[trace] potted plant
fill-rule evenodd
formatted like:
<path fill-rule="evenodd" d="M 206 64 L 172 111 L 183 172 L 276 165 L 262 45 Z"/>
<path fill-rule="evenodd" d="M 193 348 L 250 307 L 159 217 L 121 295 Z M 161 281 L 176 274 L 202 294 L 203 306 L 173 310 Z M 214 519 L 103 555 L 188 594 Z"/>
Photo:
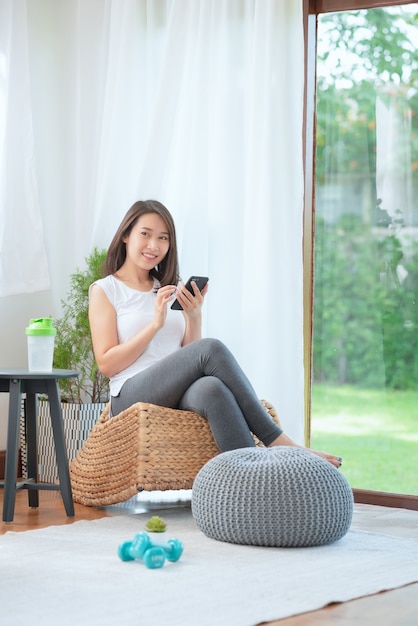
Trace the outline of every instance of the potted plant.
<path fill-rule="evenodd" d="M 106 251 L 95 248 L 85 259 L 85 269 L 77 269 L 71 276 L 70 287 L 66 299 L 62 301 L 63 316 L 53 322 L 57 330 L 55 343 L 53 367 L 79 371 L 79 378 L 60 379 L 61 403 L 65 436 L 69 461 L 75 457 L 108 402 L 109 396 L 108 379 L 101 374 L 94 357 L 88 317 L 88 287 L 96 280 L 102 277 L 102 268 L 106 255 Z M 46 482 L 55 482 L 57 473 L 48 402 L 40 400 L 38 404 L 39 423 L 38 452 L 39 480 Z M 25 471 L 25 445 L 22 441 L 22 466 Z"/>
<path fill-rule="evenodd" d="M 57 330 L 54 353 L 54 367 L 58 368 L 78 370 L 79 378 L 60 379 L 61 396 L 63 401 L 78 404 L 107 402 L 109 394 L 108 379 L 102 375 L 94 358 L 88 315 L 88 291 L 91 284 L 96 280 L 102 277 L 102 269 L 106 255 L 106 250 L 100 250 L 95 247 L 89 256 L 85 258 L 86 266 L 84 270 L 77 269 L 71 276 L 70 288 L 65 300 L 62 300 L 63 316 L 54 322 Z"/>

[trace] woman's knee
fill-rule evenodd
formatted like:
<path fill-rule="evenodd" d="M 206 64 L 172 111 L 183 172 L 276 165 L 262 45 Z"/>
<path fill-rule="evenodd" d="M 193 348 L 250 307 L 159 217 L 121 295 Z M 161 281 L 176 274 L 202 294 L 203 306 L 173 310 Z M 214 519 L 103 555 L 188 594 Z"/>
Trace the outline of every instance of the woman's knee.
<path fill-rule="evenodd" d="M 203 415 L 207 416 L 208 411 L 217 406 L 224 406 L 233 401 L 233 397 L 229 389 L 224 385 L 222 381 L 215 377 L 211 376 L 205 376 L 194 382 L 185 393 L 182 398 L 180 404 L 180 408 L 194 410 Z"/>
<path fill-rule="evenodd" d="M 216 338 L 203 338 L 199 340 L 202 352 L 212 356 L 218 355 L 224 353 L 229 353 L 229 350 L 224 343 L 220 340 Z"/>
<path fill-rule="evenodd" d="M 206 399 L 212 399 L 217 398 L 224 395 L 225 391 L 227 389 L 222 381 L 216 377 L 212 376 L 204 376 L 193 383 L 193 384 L 187 391 L 185 395 L 194 396 L 195 398 Z"/>

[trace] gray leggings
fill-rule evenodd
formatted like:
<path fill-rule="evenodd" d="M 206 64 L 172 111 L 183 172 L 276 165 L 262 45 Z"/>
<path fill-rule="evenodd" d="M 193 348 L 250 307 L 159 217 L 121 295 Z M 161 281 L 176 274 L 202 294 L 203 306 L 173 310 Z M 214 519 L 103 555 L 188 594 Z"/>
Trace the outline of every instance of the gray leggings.
<path fill-rule="evenodd" d="M 207 419 L 217 445 L 222 452 L 238 448 L 254 446 L 253 433 L 267 446 L 283 432 L 274 422 L 259 401 L 251 384 L 234 357 L 220 340 L 204 338 L 189 344 L 129 379 L 124 383 L 118 396 L 111 398 L 112 415 L 117 414 L 137 402 L 146 402 L 172 408 L 195 411 Z"/>

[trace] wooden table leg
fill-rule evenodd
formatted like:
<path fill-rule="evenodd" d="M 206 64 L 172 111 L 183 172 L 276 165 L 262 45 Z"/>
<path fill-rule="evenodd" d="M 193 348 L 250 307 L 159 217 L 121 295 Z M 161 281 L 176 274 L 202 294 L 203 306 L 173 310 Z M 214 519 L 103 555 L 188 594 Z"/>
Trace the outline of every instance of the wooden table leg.
<path fill-rule="evenodd" d="M 36 483 L 38 480 L 38 452 L 37 439 L 38 433 L 37 422 L 38 418 L 37 405 L 37 395 L 34 393 L 27 393 L 25 408 L 26 440 L 27 446 L 27 479 L 32 479 Z M 30 507 L 37 508 L 39 505 L 39 493 L 37 489 L 28 489 L 28 503 Z"/>
<path fill-rule="evenodd" d="M 58 386 L 57 380 L 48 380 L 47 383 L 51 419 L 54 441 L 60 487 L 61 492 L 66 512 L 68 516 L 74 516 L 74 508 L 71 487 L 68 458 L 65 443 L 62 416 Z"/>
<path fill-rule="evenodd" d="M 21 380 L 17 379 L 10 379 L 9 395 L 10 393 L 9 404 L 8 429 L 7 440 L 6 459 L 4 489 L 3 522 L 13 522 L 15 503 L 18 454 L 20 413 L 21 395 Z"/>

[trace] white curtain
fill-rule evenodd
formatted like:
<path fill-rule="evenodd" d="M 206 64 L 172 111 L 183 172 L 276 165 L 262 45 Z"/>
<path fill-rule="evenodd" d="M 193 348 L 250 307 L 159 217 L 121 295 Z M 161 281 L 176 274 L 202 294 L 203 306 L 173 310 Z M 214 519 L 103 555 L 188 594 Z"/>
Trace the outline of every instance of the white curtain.
<path fill-rule="evenodd" d="M 22 38 L 22 50 L 28 50 L 30 94 L 21 105 L 29 119 L 33 117 L 34 151 L 29 143 L 21 148 L 28 163 L 35 157 L 41 212 L 38 220 L 36 188 L 19 189 L 25 197 L 26 212 L 32 206 L 30 238 L 19 220 L 19 232 L 6 256 L 14 268 L 23 250 L 47 248 L 54 303 L 57 307 L 67 288 L 69 276 L 94 246 L 106 247 L 126 210 L 138 199 L 158 198 L 171 210 L 177 223 L 182 277 L 201 273 L 210 276 L 210 289 L 205 306 L 205 334 L 224 340 L 244 367 L 260 396 L 275 403 L 290 435 L 303 440 L 302 211 L 303 207 L 302 129 L 303 87 L 303 30 L 302 0 L 7 0 L 4 4 L 26 10 L 28 27 L 8 19 L 9 32 Z M 1 189 L 3 220 L 8 229 L 16 218 Z M 9 181 L 14 190 L 20 187 L 23 163 L 14 165 Z M 45 289 L 49 277 L 44 263 L 37 268 L 38 289 Z M 34 286 L 31 263 L 24 263 L 28 279 L 21 286 L 22 292 Z M 11 275 L 2 276 L 3 294 L 9 293 Z M 5 94 L 8 112 L 14 109 L 11 92 Z M 11 146 L 1 138 L 6 150 Z"/>
<path fill-rule="evenodd" d="M 46 250 L 44 243 L 34 160 L 34 150 L 29 69 L 28 62 L 28 45 L 26 15 L 26 3 L 22 0 L 1 0 L 0 5 L 0 297 L 9 295 L 46 289 L 50 287 Z"/>

